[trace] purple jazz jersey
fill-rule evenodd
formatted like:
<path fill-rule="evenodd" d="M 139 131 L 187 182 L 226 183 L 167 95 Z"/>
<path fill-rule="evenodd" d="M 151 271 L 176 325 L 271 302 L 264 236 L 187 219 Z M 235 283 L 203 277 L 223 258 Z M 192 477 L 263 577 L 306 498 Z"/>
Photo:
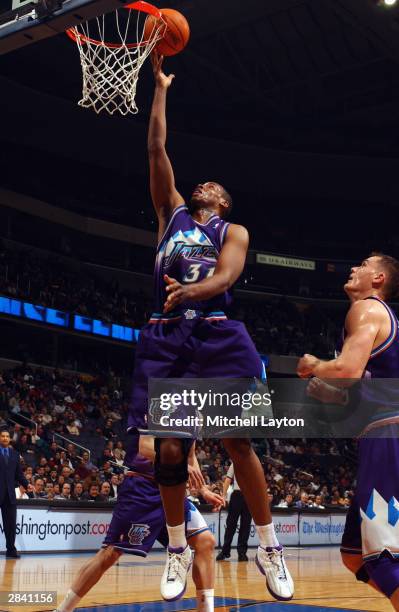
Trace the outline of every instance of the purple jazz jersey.
<path fill-rule="evenodd" d="M 159 490 L 155 482 L 143 476 L 132 476 L 125 479 L 118 494 L 118 498 L 114 508 L 110 525 L 102 546 L 104 548 L 110 545 L 126 553 L 145 557 L 150 551 L 157 539 L 165 548 L 168 543 L 168 535 L 166 527 L 166 522 Z M 200 528 L 197 533 L 206 529 L 205 523 L 191 503 L 186 498 L 185 503 L 185 520 L 188 527 L 190 527 L 191 515 L 196 512 L 198 516 L 192 523 L 197 523 Z M 202 522 L 198 521 L 199 516 Z"/>
<path fill-rule="evenodd" d="M 146 419 L 148 408 L 148 380 L 163 378 L 262 378 L 264 373 L 262 362 L 244 325 L 240 322 L 228 320 L 223 310 L 231 301 L 229 294 L 225 293 L 203 302 L 182 304 L 173 313 L 162 314 L 166 295 L 163 275 L 167 274 L 182 283 L 198 282 L 213 274 L 225 237 L 228 224 L 214 214 L 204 226 L 193 219 L 184 205 L 175 209 L 159 245 L 155 268 L 155 301 L 158 312 L 153 313 L 148 324 L 142 329 L 136 351 L 132 401 L 128 421 L 128 428 L 146 429 Z"/>
<path fill-rule="evenodd" d="M 165 289 L 164 273 L 184 284 L 195 283 L 213 275 L 229 224 L 216 215 L 212 215 L 206 224 L 201 224 L 193 219 L 185 205 L 181 205 L 174 210 L 158 246 L 154 271 L 155 307 L 156 311 L 161 313 L 167 296 Z M 230 295 L 226 292 L 205 302 L 188 302 L 180 305 L 177 310 L 181 312 L 188 308 L 208 311 L 223 310 L 231 301 Z"/>
<path fill-rule="evenodd" d="M 342 541 L 343 553 L 362 554 L 365 561 L 371 561 L 378 558 L 386 549 L 394 558 L 399 557 L 399 496 L 399 404 L 388 382 L 384 380 L 384 384 L 376 387 L 376 396 L 370 399 L 376 404 L 387 408 L 385 412 L 372 418 L 359 442 L 359 462 L 356 494 L 348 513 L 345 530 Z M 364 376 L 368 378 L 382 379 L 399 378 L 399 345 L 398 322 L 392 310 L 379 299 L 389 314 L 391 322 L 390 334 L 383 344 L 373 350 L 366 366 Z"/>

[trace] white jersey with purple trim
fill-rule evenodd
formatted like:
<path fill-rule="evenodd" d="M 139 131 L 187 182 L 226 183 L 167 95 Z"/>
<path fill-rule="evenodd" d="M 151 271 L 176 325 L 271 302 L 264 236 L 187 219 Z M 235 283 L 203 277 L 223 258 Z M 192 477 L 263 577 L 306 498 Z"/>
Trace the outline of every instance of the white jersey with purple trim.
<path fill-rule="evenodd" d="M 167 298 L 165 282 L 163 278 L 164 273 L 183 284 L 195 283 L 213 275 L 223 244 L 229 224 L 216 215 L 212 215 L 204 225 L 193 219 L 185 205 L 181 205 L 174 210 L 159 244 L 156 258 L 154 279 L 155 285 L 155 309 L 162 314 L 163 305 Z M 207 311 L 223 311 L 231 302 L 231 295 L 227 292 L 207 301 L 184 303 L 175 310 L 180 311 L 188 309 Z"/>

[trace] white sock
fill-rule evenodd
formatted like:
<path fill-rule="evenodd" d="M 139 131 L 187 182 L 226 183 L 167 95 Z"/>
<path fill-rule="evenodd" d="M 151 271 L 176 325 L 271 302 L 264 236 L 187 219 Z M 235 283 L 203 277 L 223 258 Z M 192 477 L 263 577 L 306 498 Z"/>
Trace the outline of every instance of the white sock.
<path fill-rule="evenodd" d="M 197 600 L 197 612 L 214 612 L 214 589 L 206 589 L 198 590 L 198 588 L 196 592 Z"/>
<path fill-rule="evenodd" d="M 67 593 L 64 599 L 61 604 L 57 607 L 57 612 L 73 612 L 77 605 L 81 599 L 74 591 L 70 589 Z"/>
<path fill-rule="evenodd" d="M 260 526 L 256 526 L 257 531 L 259 536 L 260 546 L 264 547 L 275 547 L 279 546 L 279 543 L 275 533 L 274 523 L 269 523 L 271 524 Z"/>
<path fill-rule="evenodd" d="M 169 537 L 169 547 L 176 548 L 187 548 L 187 542 L 185 532 L 185 523 L 180 524 L 182 525 L 172 526 L 167 525 L 167 529 Z"/>

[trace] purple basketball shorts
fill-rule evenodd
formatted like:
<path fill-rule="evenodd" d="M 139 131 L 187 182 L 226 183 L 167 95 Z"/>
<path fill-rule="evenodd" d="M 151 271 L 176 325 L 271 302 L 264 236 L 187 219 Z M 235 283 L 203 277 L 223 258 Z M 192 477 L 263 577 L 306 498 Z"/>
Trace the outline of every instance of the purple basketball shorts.
<path fill-rule="evenodd" d="M 145 557 L 151 549 L 157 539 L 165 548 L 168 543 L 168 536 L 162 502 L 158 487 L 153 480 L 139 476 L 126 477 L 120 489 L 110 525 L 102 546 L 104 548 L 110 545 L 126 553 Z M 185 499 L 185 511 L 186 533 L 188 538 L 208 529 L 206 522 L 198 510 L 190 501 Z"/>
<path fill-rule="evenodd" d="M 243 323 L 227 319 L 223 313 L 210 313 L 205 319 L 196 311 L 186 311 L 187 318 L 183 315 L 176 319 L 170 318 L 162 319 L 163 315 L 153 315 L 149 322 L 143 329 L 136 349 L 134 379 L 132 402 L 128 422 L 128 428 L 146 428 L 146 417 L 148 409 L 148 380 L 167 378 L 201 378 L 205 379 L 230 378 L 242 379 L 255 377 L 262 378 L 264 370 L 262 361 Z"/>

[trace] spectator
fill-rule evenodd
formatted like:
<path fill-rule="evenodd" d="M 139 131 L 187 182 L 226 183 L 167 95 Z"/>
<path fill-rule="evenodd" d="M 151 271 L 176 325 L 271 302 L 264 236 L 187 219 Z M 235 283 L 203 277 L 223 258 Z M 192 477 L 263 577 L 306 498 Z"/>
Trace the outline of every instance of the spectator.
<path fill-rule="evenodd" d="M 300 495 L 300 499 L 295 503 L 295 507 L 299 509 L 303 509 L 309 507 L 309 496 L 307 492 L 306 491 L 302 491 Z"/>
<path fill-rule="evenodd" d="M 52 500 L 54 497 L 54 484 L 51 482 L 46 482 L 44 489 L 45 493 L 47 499 Z"/>
<path fill-rule="evenodd" d="M 115 450 L 114 451 L 115 461 L 121 465 L 123 465 L 124 460 L 126 455 L 126 451 L 123 449 L 123 445 L 122 441 L 117 441 Z"/>
<path fill-rule="evenodd" d="M 44 489 L 44 481 L 42 478 L 38 477 L 34 480 L 34 486 L 33 491 L 28 495 L 34 499 L 39 499 L 46 498 L 46 493 Z"/>
<path fill-rule="evenodd" d="M 277 507 L 290 508 L 292 508 L 294 505 L 294 498 L 292 494 L 290 493 L 288 493 L 280 502 Z"/>
<path fill-rule="evenodd" d="M 119 479 L 117 474 L 112 474 L 110 482 L 110 497 L 114 499 L 117 499 L 119 486 Z"/>
<path fill-rule="evenodd" d="M 84 499 L 84 489 L 83 484 L 82 482 L 78 482 L 74 484 L 72 499 L 75 501 L 79 501 L 83 499 Z"/>
<path fill-rule="evenodd" d="M 115 437 L 116 437 L 116 435 L 113 430 L 112 427 L 112 421 L 111 419 L 107 419 L 103 431 L 103 436 L 107 439 L 111 439 Z"/>
<path fill-rule="evenodd" d="M 71 419 L 68 424 L 67 427 L 68 433 L 71 435 L 75 436 L 79 436 L 80 435 L 80 431 L 78 426 L 77 425 L 75 420 L 73 419 Z"/>
<path fill-rule="evenodd" d="M 107 481 L 106 481 L 101 484 L 100 492 L 100 496 L 102 496 L 104 501 L 110 501 L 111 498 L 110 497 L 111 487 L 109 482 Z"/>
<path fill-rule="evenodd" d="M 321 509 L 325 509 L 325 507 L 323 504 L 323 500 L 321 495 L 316 495 L 313 503 L 312 506 L 313 507 Z"/>
<path fill-rule="evenodd" d="M 100 502 L 104 501 L 104 500 L 103 496 L 99 494 L 99 488 L 98 484 L 94 483 L 90 485 L 88 492 L 84 493 L 82 497 L 82 499 L 89 501 Z"/>
<path fill-rule="evenodd" d="M 63 486 L 62 484 L 61 494 L 54 497 L 56 498 L 53 499 L 60 500 L 70 500 L 71 498 L 71 486 L 68 482 L 64 482 Z"/>
<path fill-rule="evenodd" d="M 53 489 L 54 497 L 61 494 L 60 487 L 58 483 L 58 482 L 53 485 Z"/>

